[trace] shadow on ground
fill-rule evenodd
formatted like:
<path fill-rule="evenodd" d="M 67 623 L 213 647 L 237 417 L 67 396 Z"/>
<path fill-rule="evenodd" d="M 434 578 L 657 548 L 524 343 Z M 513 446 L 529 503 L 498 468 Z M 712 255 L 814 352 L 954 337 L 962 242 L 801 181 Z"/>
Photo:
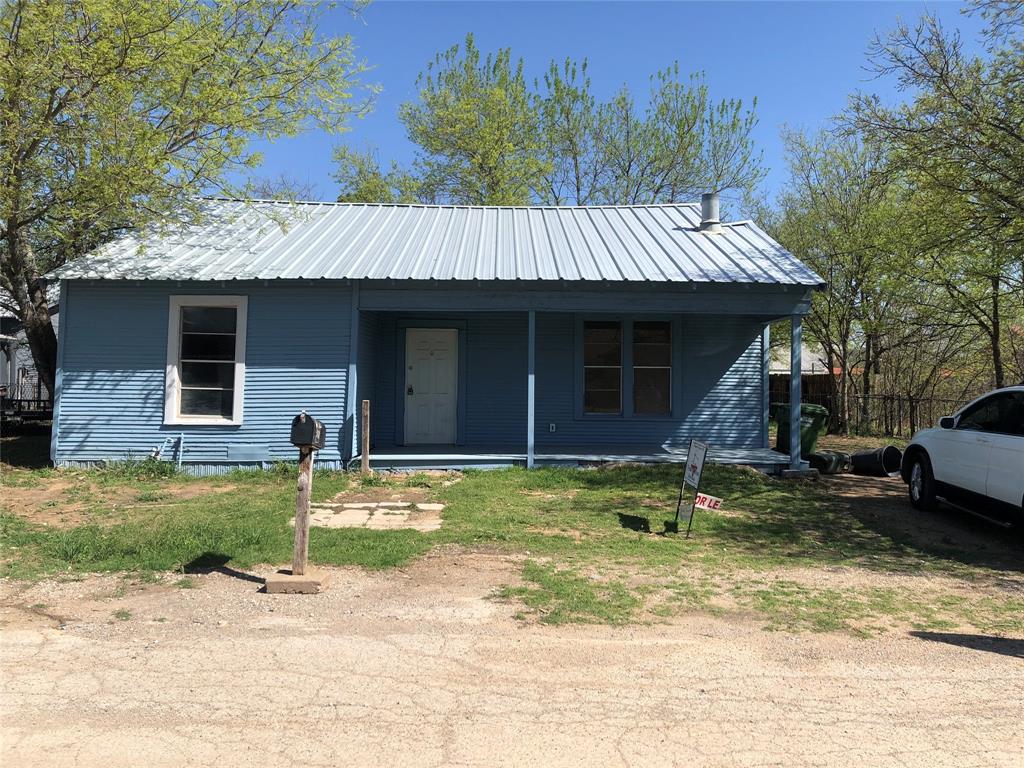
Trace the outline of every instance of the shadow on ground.
<path fill-rule="evenodd" d="M 919 639 L 959 646 L 969 649 L 999 654 L 1024 659 L 1024 640 L 985 635 L 920 631 L 911 631 L 910 635 Z"/>
<path fill-rule="evenodd" d="M 3 436 L 0 440 L 0 461 L 12 467 L 23 469 L 38 469 L 50 466 L 50 422 L 41 422 L 28 424 L 12 425 L 4 422 L 2 429 Z"/>
<path fill-rule="evenodd" d="M 266 579 L 230 567 L 226 564 L 233 558 L 223 553 L 207 552 L 198 556 L 183 566 L 183 571 L 188 574 L 199 574 L 218 573 L 244 581 L 260 584 L 264 584 Z"/>

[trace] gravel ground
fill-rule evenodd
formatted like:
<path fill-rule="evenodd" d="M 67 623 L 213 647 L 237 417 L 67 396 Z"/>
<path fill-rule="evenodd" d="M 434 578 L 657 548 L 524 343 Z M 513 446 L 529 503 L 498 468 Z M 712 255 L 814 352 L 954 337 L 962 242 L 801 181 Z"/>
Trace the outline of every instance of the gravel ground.
<path fill-rule="evenodd" d="M 494 588 L 516 580 L 522 564 L 507 558 L 449 550 L 436 552 L 407 569 L 373 573 L 338 568 L 329 591 L 315 596 L 262 595 L 259 580 L 269 569 L 243 574 L 226 570 L 193 577 L 189 589 L 174 586 L 175 576 L 156 584 L 130 585 L 114 575 L 28 585 L 0 582 L 2 688 L 0 762 L 10 766 L 120 766 L 564 765 L 851 766 L 1021 766 L 1024 762 L 1024 639 L 894 633 L 878 638 L 765 632 L 758 621 L 694 616 L 668 624 L 615 628 L 592 626 L 548 627 L 515 621 L 515 607 L 490 598 Z"/>

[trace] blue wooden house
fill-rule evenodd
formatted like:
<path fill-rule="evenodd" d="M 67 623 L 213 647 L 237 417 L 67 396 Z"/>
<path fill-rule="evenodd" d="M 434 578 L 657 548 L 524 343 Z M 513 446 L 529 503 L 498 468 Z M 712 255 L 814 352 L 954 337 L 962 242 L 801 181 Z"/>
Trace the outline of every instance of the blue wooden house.
<path fill-rule="evenodd" d="M 752 222 L 719 223 L 715 198 L 702 206 L 679 204 L 601 207 L 492 207 L 344 204 L 209 200 L 197 222 L 174 231 L 150 230 L 116 240 L 60 270 L 62 319 L 52 450 L 55 465 L 74 466 L 149 455 L 156 447 L 175 454 L 186 470 L 199 474 L 296 458 L 288 439 L 291 418 L 303 409 L 326 423 L 329 442 L 318 455 L 319 465 L 342 468 L 360 457 L 360 401 L 370 401 L 371 463 L 380 467 L 501 465 L 612 460 L 678 460 L 692 436 L 711 442 L 713 457 L 776 469 L 799 460 L 768 450 L 768 322 L 790 317 L 797 332 L 819 278 Z"/>

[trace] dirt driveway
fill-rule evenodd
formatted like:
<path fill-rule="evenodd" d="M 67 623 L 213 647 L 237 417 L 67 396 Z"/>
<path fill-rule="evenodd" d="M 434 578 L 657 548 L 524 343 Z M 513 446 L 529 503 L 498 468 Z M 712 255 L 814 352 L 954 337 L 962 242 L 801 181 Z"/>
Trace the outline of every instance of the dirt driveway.
<path fill-rule="evenodd" d="M 516 580 L 520 568 L 508 558 L 450 550 L 434 553 L 408 569 L 374 573 L 339 568 L 329 592 L 315 596 L 261 595 L 258 576 L 216 571 L 175 587 L 176 575 L 156 584 L 126 586 L 118 577 L 92 577 L 68 583 L 0 584 L 3 686 L 1 763 L 9 766 L 185 766 L 496 765 L 923 766 L 1019 766 L 1024 764 L 1024 640 L 898 633 L 867 640 L 840 634 L 765 633 L 755 621 L 694 616 L 668 624 L 620 628 L 521 624 L 512 617 L 516 607 L 490 598 L 495 587 Z"/>

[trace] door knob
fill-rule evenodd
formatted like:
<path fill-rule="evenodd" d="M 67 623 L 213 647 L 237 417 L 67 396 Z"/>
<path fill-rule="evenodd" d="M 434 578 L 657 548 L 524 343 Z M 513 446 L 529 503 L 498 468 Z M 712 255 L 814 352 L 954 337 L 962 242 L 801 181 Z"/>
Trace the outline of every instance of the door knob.
<path fill-rule="evenodd" d="M 414 395 L 414 390 L 412 386 L 411 385 L 407 387 L 407 395 L 411 396 Z"/>

